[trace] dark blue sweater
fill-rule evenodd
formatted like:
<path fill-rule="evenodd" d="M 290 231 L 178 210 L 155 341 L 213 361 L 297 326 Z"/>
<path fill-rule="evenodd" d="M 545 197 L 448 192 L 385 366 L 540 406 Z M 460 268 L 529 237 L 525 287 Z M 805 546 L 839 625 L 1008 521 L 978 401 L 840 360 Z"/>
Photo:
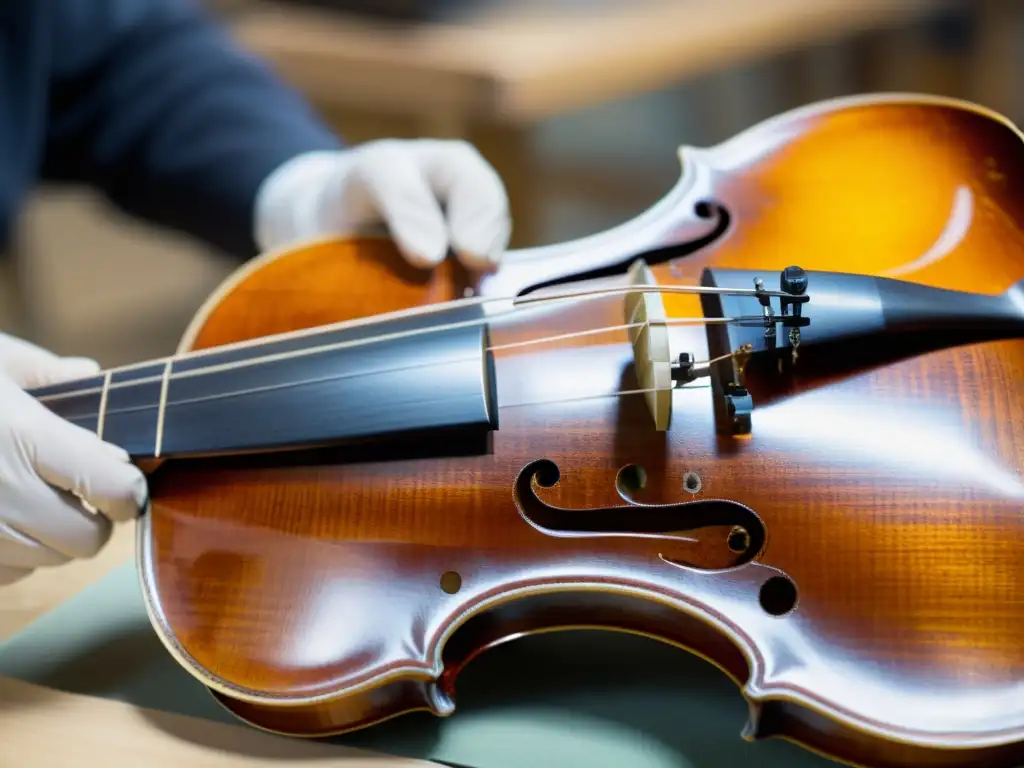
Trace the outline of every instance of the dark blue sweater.
<path fill-rule="evenodd" d="M 195 0 L 15 0 L 0 3 L 0 249 L 6 247 L 25 196 L 38 181 L 86 183 L 101 191 L 122 210 L 156 224 L 178 229 L 243 259 L 253 255 L 253 201 L 260 182 L 279 164 L 303 151 L 340 147 L 340 142 L 303 101 L 271 74 L 267 67 L 237 48 Z"/>

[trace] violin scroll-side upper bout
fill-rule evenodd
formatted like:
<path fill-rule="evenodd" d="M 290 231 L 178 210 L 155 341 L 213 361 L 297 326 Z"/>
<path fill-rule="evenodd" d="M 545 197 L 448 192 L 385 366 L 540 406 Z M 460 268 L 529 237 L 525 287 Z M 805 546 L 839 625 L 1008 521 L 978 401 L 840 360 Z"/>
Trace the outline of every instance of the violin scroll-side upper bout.
<path fill-rule="evenodd" d="M 636 632 L 692 650 L 726 671 L 752 704 L 747 738 L 784 737 L 843 762 L 875 766 L 1014 766 L 1024 754 L 1024 386 L 1024 140 L 1010 123 L 978 107 L 933 97 L 879 96 L 826 102 L 779 116 L 709 150 L 683 149 L 680 182 L 638 218 L 590 238 L 511 253 L 497 272 L 473 279 L 449 265 L 430 275 L 409 271 L 385 238 L 357 238 L 319 243 L 257 259 L 228 280 L 199 313 L 182 343 L 182 378 L 169 367 L 164 452 L 151 478 L 152 512 L 140 523 L 139 567 L 152 624 L 171 654 L 237 716 L 262 729 L 307 736 L 345 732 L 415 709 L 451 714 L 458 671 L 487 648 L 523 634 L 578 625 Z M 259 340 L 263 364 L 249 365 L 247 340 Z"/>

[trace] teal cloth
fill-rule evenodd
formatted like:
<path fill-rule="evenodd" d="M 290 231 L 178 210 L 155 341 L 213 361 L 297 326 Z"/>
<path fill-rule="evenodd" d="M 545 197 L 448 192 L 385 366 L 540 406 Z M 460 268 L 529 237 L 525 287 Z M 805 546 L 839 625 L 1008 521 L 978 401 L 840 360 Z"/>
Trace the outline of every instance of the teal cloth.
<path fill-rule="evenodd" d="M 387 753 L 476 768 L 724 768 L 735 766 L 766 768 L 826 768 L 835 764 L 781 740 L 746 743 L 739 736 L 746 719 L 746 705 L 736 686 L 713 666 L 676 648 L 638 637 L 592 631 L 575 631 L 525 638 L 488 651 L 467 667 L 459 680 L 457 710 L 449 719 L 416 712 L 334 741 Z M 203 687 L 171 659 L 149 626 L 134 568 L 127 563 L 0 645 L 0 674 L 61 690 L 121 701 L 133 705 L 229 723 L 238 723 L 211 699 Z"/>

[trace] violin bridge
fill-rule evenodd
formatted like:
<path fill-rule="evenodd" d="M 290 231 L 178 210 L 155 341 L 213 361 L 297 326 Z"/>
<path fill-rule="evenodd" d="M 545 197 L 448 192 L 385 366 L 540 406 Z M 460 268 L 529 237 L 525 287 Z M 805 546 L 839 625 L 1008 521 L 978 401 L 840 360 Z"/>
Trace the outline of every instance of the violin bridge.
<path fill-rule="evenodd" d="M 626 293 L 624 312 L 633 349 L 634 365 L 640 388 L 644 390 L 645 399 L 658 431 L 668 430 L 671 418 L 673 381 L 672 376 L 672 364 L 666 310 L 660 293 L 636 291 Z M 640 258 L 632 264 L 627 274 L 628 284 L 639 286 L 653 286 L 658 285 L 648 265 Z"/>

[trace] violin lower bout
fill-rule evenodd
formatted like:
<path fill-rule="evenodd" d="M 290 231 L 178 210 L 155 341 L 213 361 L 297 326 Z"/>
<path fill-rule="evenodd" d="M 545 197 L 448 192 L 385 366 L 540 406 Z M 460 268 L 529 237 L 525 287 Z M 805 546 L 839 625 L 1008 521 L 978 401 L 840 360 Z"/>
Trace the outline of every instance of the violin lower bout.
<path fill-rule="evenodd" d="M 237 699 L 210 688 L 215 699 L 236 717 L 260 729 L 285 735 L 316 738 L 338 735 L 368 727 L 393 718 L 423 711 L 445 718 L 456 710 L 456 678 L 472 659 L 486 650 L 536 631 L 615 631 L 641 635 L 653 641 L 667 643 L 711 662 L 742 688 L 750 710 L 741 736 L 748 741 L 782 738 L 844 763 L 882 768 L 904 768 L 911 765 L 939 768 L 973 768 L 1018 766 L 1024 755 L 1021 745 L 1014 743 L 981 748 L 940 748 L 882 739 L 793 702 L 757 695 L 744 683 L 750 680 L 748 662 L 736 645 L 714 629 L 708 621 L 659 602 L 602 591 L 543 594 L 499 606 L 470 620 L 453 636 L 445 649 L 443 667 L 436 673 L 403 674 L 359 691 L 346 691 L 307 705 L 277 705 Z"/>

